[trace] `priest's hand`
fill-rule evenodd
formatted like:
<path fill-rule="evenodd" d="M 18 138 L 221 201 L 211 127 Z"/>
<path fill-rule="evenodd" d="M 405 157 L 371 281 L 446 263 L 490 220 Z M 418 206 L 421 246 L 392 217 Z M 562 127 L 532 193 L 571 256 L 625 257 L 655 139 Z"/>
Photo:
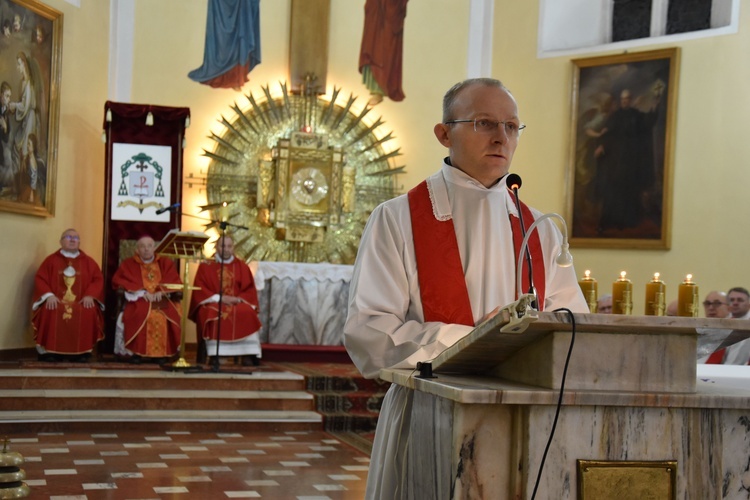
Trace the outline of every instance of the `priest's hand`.
<path fill-rule="evenodd" d="M 492 318 L 498 314 L 500 312 L 501 308 L 502 307 L 498 306 L 497 307 L 488 313 L 478 322 L 477 321 L 477 325 L 482 323 Z"/>
<path fill-rule="evenodd" d="M 222 303 L 229 305 L 235 305 L 241 302 L 243 300 L 239 298 L 232 296 L 223 296 L 222 299 Z"/>
<path fill-rule="evenodd" d="M 46 309 L 51 310 L 55 310 L 60 302 L 61 302 L 59 298 L 53 295 L 51 295 L 46 299 L 45 304 Z"/>
<path fill-rule="evenodd" d="M 95 299 L 91 296 L 86 296 L 81 300 L 81 304 L 82 304 L 84 308 L 91 308 L 95 306 Z"/>
<path fill-rule="evenodd" d="M 163 297 L 163 293 L 160 291 L 158 291 L 154 293 L 149 293 L 147 292 L 144 297 L 149 302 L 157 302 L 161 301 Z"/>

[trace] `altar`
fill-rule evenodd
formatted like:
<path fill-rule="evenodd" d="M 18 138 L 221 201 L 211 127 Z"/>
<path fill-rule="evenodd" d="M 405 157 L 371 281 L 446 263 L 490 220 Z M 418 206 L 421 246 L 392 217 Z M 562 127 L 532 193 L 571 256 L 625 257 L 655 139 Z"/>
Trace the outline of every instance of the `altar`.
<path fill-rule="evenodd" d="M 347 305 L 353 266 L 324 263 L 303 263 L 256 261 L 249 264 L 253 272 L 259 297 L 259 314 L 262 325 L 260 333 L 261 343 L 266 344 L 315 345 L 320 346 L 343 346 L 343 330 L 347 312 Z"/>

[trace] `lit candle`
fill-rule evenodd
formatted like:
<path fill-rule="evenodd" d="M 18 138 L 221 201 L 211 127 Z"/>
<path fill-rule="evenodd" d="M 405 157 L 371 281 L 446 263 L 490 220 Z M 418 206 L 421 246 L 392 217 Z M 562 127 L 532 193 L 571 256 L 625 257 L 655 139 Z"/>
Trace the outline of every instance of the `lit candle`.
<path fill-rule="evenodd" d="M 683 282 L 679 285 L 678 292 L 678 316 L 691 317 L 697 317 L 699 308 L 698 286 L 692 279 L 692 275 L 688 274 Z"/>
<path fill-rule="evenodd" d="M 626 278 L 626 272 L 622 271 L 619 278 L 613 284 L 613 314 L 619 314 L 630 315 L 632 311 L 632 284 L 630 280 Z"/>
<path fill-rule="evenodd" d="M 584 271 L 584 277 L 578 282 L 591 313 L 597 313 L 598 283 L 591 275 L 589 270 Z"/>
<path fill-rule="evenodd" d="M 657 272 L 649 283 L 646 284 L 645 315 L 663 316 L 665 312 L 665 283 L 660 279 L 660 273 Z"/>

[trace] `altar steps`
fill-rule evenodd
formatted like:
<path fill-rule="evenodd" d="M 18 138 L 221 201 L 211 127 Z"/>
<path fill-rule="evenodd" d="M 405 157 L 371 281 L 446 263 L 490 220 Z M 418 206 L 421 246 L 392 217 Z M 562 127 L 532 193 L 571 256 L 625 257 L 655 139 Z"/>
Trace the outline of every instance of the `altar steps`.
<path fill-rule="evenodd" d="M 283 431 L 320 430 L 323 417 L 315 411 L 314 397 L 305 390 L 305 378 L 298 374 L 283 370 L 259 369 L 242 373 L 192 373 L 172 372 L 155 368 L 126 370 L 61 367 L 34 369 L 2 369 L 0 380 L 0 430 L 5 433 L 22 432 L 56 432 L 90 430 L 94 428 L 99 432 L 129 429 L 217 431 Z"/>

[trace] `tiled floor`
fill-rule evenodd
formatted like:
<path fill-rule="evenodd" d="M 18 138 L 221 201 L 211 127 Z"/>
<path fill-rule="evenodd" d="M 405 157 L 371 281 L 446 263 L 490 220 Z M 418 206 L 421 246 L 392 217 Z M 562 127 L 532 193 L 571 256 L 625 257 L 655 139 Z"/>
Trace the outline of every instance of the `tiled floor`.
<path fill-rule="evenodd" d="M 253 434 L 226 433 L 166 432 L 146 433 L 135 431 L 113 433 L 45 433 L 10 436 L 10 450 L 22 454 L 25 461 L 22 467 L 26 472 L 26 484 L 32 489 L 30 498 L 57 500 L 132 499 L 217 499 L 240 498 L 295 499 L 362 499 L 364 495 L 369 459 L 366 455 L 339 441 L 327 433 L 315 431 Z"/>

